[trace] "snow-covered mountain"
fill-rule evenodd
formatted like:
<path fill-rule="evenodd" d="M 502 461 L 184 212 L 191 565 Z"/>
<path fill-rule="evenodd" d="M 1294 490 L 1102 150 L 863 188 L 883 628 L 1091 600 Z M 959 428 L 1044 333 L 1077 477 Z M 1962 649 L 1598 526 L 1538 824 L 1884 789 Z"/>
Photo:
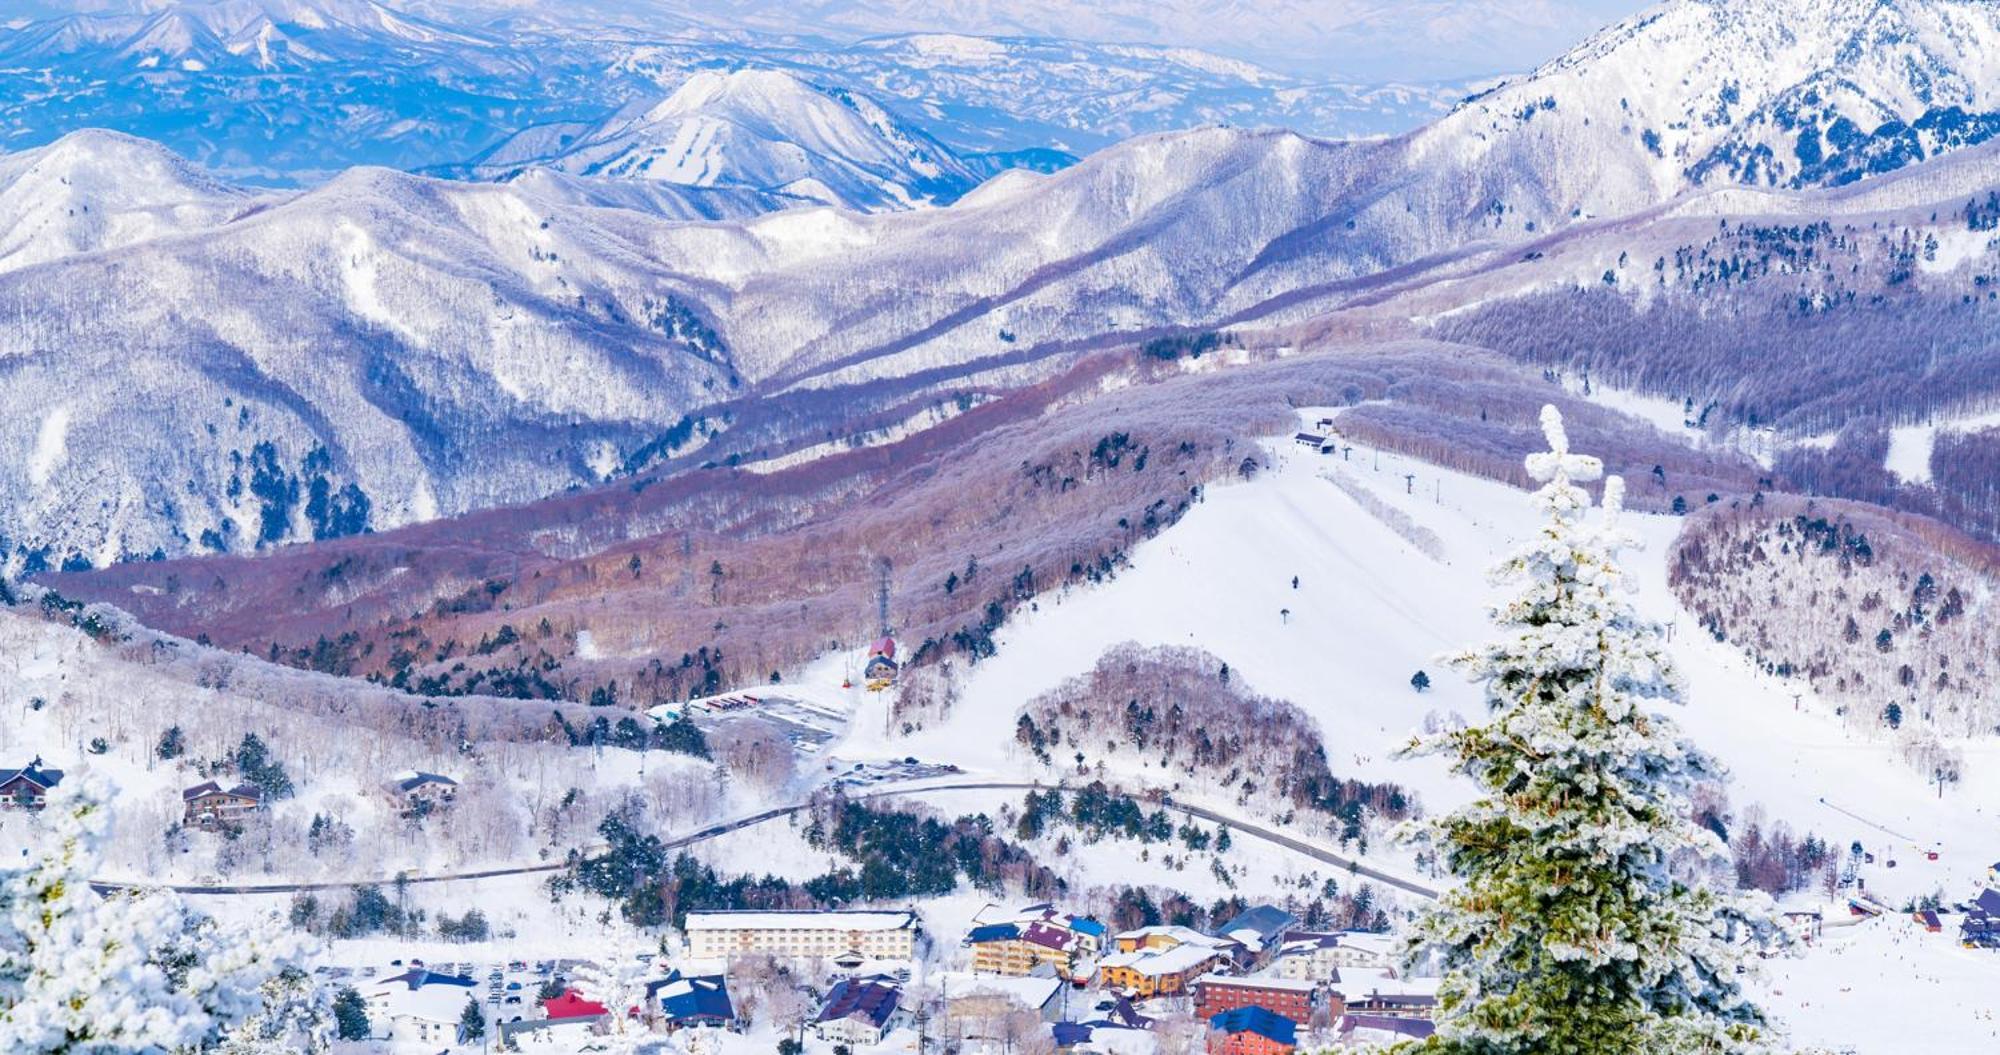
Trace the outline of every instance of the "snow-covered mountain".
<path fill-rule="evenodd" d="M 1696 191 L 1720 215 L 1777 213 L 1811 223 L 1832 208 L 1811 193 L 1734 189 L 1773 170 L 1698 166 L 1721 149 L 1771 133 L 1784 99 L 1814 97 L 1860 125 L 1864 99 L 1884 113 L 1958 98 L 1976 109 L 1995 80 L 1980 26 L 1992 9 L 1932 0 L 1841 7 L 1812 33 L 1696 0 L 1682 0 L 1612 29 L 1577 52 L 1403 139 L 1334 144 L 1290 133 L 1216 128 L 1135 138 L 1052 175 L 1006 172 L 945 208 L 866 214 L 830 208 L 767 208 L 795 203 L 730 172 L 776 173 L 796 195 L 800 170 L 760 169 L 775 138 L 716 137 L 713 153 L 660 153 L 651 133 L 709 127 L 677 103 L 595 156 L 607 168 L 713 159 L 709 188 L 532 169 L 510 185 L 462 185 L 366 169 L 302 195 L 253 203 L 223 189 L 167 216 L 242 217 L 97 253 L 49 254 L 118 243 L 42 223 L 37 261 L 0 281 L 0 368 L 50 409 L 74 398 L 66 379 L 106 370 L 108 388 L 162 416 L 157 430 L 134 428 L 112 395 L 68 412 L 72 432 L 89 419 L 116 443 L 63 448 L 62 429 L 29 416 L 8 422 L 0 450 L 29 453 L 0 474 L 17 541 L 94 558 L 201 548 L 201 532 L 236 523 L 237 539 L 308 537 L 322 530 L 302 509 L 266 531 L 231 462 L 267 436 L 222 433 L 214 404 L 250 402 L 296 470 L 318 447 L 370 500 L 376 526 L 523 498 L 603 477 L 679 419 L 740 392 L 764 396 L 875 383 L 1026 383 L 1087 348 L 1136 344 L 1163 330 L 1298 324 L 1334 314 L 1468 261 L 1477 268 L 1513 267 L 1521 246 L 1591 217 L 1665 209 Z M 713 75 L 688 86 L 747 115 L 730 93 L 775 82 L 800 108 L 767 114 L 801 136 L 800 112 L 842 121 L 815 141 L 892 151 L 860 111 L 774 75 Z M 1838 99 L 1807 89 L 1862 32 L 1916 25 L 1933 83 L 1925 95 L 1909 63 L 1891 64 Z M 1885 193 L 1964 197 L 1999 184 L 1983 151 L 1927 164 L 1947 179 L 1881 181 Z M 1682 80 L 1656 71 L 1713 49 L 1763 76 L 1733 81 L 1730 123 L 1689 123 L 1723 93 L 1724 68 L 1697 62 Z M 159 159 L 160 187 L 121 187 L 119 201 L 187 200 L 185 168 Z M 1427 315 L 1450 312 L 1448 285 L 1425 301 Z M 1916 48 L 1899 29 L 1882 47 Z M 1778 0 L 1796 20 L 1811 4 Z M 80 186 L 116 182 L 77 173 Z"/>
<path fill-rule="evenodd" d="M 90 226 L 125 202 L 173 201 L 174 209 L 141 214 L 156 238 L 48 259 L 66 236 L 45 224 L 0 277 L 0 382 L 12 410 L 0 424 L 0 491 L 15 556 L 102 561 L 186 550 L 240 550 L 292 539 L 324 537 L 538 496 L 600 476 L 691 408 L 726 396 L 736 381 L 718 337 L 649 260 L 643 233 L 659 222 L 623 210 L 550 204 L 513 188 L 424 179 L 380 169 L 356 169 L 308 194 L 245 202 L 240 192 L 175 182 L 185 165 L 156 147 L 95 132 L 6 159 L 11 171 L 60 171 L 75 191 L 74 222 Z M 209 214 L 229 222 L 176 229 L 166 219 Z"/>
<path fill-rule="evenodd" d="M 1401 0 L 1095 0 L 1089 3 L 1047 0 L 781 0 L 639 0 L 646 10 L 667 10 L 693 21 L 707 20 L 780 32 L 812 32 L 837 39 L 930 30 L 987 36 L 1048 35 L 1086 41 L 1200 49 L 1307 76 L 1360 70 L 1372 75 L 1461 77 L 1522 68 L 1575 42 L 1602 24 L 1643 7 L 1643 0 Z"/>
<path fill-rule="evenodd" d="M 510 174 L 537 165 L 580 176 L 742 190 L 867 211 L 949 203 L 978 183 L 980 178 L 948 149 L 865 96 L 839 88 L 820 88 L 776 69 L 697 72 L 662 101 L 630 106 L 604 123 L 572 137 L 534 128 L 501 144 L 479 161 L 477 172 Z"/>
<path fill-rule="evenodd" d="M 1659 201 L 1691 188 L 1741 184 L 1790 188 L 1845 184 L 1985 140 L 2000 132 L 2000 5 L 1970 0 L 1674 0 L 1613 26 L 1532 74 L 1480 96 L 1413 138 L 1413 161 L 1461 168 L 1481 183 L 1498 228 L 1583 214 L 1612 215 Z"/>
<path fill-rule="evenodd" d="M 0 270 L 12 270 L 69 254 L 111 249 L 163 235 L 211 226 L 235 216 L 258 200 L 252 195 L 214 179 L 199 168 L 149 142 L 109 132 L 92 131 L 75 134 L 45 149 L 0 157 Z"/>
<path fill-rule="evenodd" d="M 1216 122 L 1288 126 L 1327 136 L 1400 133 L 1443 112 L 1466 92 L 1462 84 L 1370 86 L 1357 77 L 1291 75 L 1188 48 L 1070 42 L 1046 37 L 993 39 L 930 34 L 837 41 L 680 16 L 662 7 L 457 3 L 434 0 L 106 0 L 0 17 L 0 68 L 33 71 L 35 76 L 0 78 L 0 148 L 41 146 L 69 131 L 100 126 L 156 139 L 212 168 L 269 182 L 310 183 L 353 164 L 380 164 L 411 170 L 464 164 L 510 135 L 538 125 L 593 129 L 631 105 L 649 106 L 699 72 L 742 69 L 785 70 L 811 83 L 879 99 L 925 133 L 967 154 L 1049 149 L 1078 155 L 1136 134 Z"/>

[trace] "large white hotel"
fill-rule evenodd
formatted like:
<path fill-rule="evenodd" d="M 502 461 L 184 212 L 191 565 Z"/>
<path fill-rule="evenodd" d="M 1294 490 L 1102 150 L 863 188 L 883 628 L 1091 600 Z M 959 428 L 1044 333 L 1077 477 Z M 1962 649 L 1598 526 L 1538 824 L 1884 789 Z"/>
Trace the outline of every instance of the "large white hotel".
<path fill-rule="evenodd" d="M 868 959 L 905 960 L 914 958 L 918 919 L 912 910 L 883 911 L 725 911 L 689 912 L 685 927 L 691 958 L 725 960 L 744 953 L 765 953 L 788 958 L 833 958 L 852 953 Z"/>

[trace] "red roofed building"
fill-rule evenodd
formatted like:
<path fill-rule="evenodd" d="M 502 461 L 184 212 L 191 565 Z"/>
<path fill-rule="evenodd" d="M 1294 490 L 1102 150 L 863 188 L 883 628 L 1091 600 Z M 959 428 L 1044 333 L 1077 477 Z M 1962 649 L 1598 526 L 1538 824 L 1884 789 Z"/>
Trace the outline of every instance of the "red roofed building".
<path fill-rule="evenodd" d="M 559 997 L 543 1001 L 542 1005 L 549 1020 L 564 1020 L 602 1016 L 608 1013 L 607 1006 L 585 999 L 574 989 L 568 989 Z"/>

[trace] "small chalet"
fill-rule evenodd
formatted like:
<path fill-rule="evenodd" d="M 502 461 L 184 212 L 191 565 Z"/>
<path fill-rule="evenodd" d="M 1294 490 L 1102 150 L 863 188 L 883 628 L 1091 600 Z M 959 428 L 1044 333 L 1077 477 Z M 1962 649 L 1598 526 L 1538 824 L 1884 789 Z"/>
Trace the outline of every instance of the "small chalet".
<path fill-rule="evenodd" d="M 235 826 L 264 804 L 264 792 L 261 787 L 245 782 L 227 790 L 211 779 L 182 791 L 184 811 L 183 825 L 209 831 Z"/>
<path fill-rule="evenodd" d="M 1430 1037 L 1435 1031 L 1435 1025 L 1426 1019 L 1357 1014 L 1340 1016 L 1335 1027 L 1344 1044 L 1387 1044 L 1409 1039 L 1420 1040 Z"/>
<path fill-rule="evenodd" d="M 895 643 L 892 637 L 884 636 L 871 646 L 863 671 L 863 680 L 870 691 L 881 691 L 894 683 L 899 673 L 899 667 L 895 657 Z"/>
<path fill-rule="evenodd" d="M 1985 889 L 1980 896 L 1967 905 L 1965 913 L 1960 923 L 1960 939 L 1965 946 L 1976 948 L 2000 949 L 2000 891 Z"/>
<path fill-rule="evenodd" d="M 1211 1032 L 1207 1050 L 1210 1055 L 1289 1055 L 1297 1049 L 1297 1024 L 1290 1019 L 1261 1007 L 1245 1006 L 1218 1014 L 1209 1019 Z"/>
<path fill-rule="evenodd" d="M 541 1001 L 546 1020 L 567 1022 L 584 1021 L 594 1021 L 608 1014 L 608 1010 L 605 1005 L 585 998 L 574 988 L 569 988 L 560 996 Z"/>
<path fill-rule="evenodd" d="M 420 817 L 449 808 L 455 800 L 458 782 L 447 776 L 418 771 L 411 771 L 390 780 L 385 789 L 402 816 L 406 818 Z"/>
<path fill-rule="evenodd" d="M 63 771 L 43 768 L 42 759 L 38 756 L 22 769 L 0 770 L 0 809 L 17 809 L 37 811 L 45 806 L 47 792 L 59 784 L 63 776 Z"/>
<path fill-rule="evenodd" d="M 1246 967 L 1267 963 L 1283 945 L 1285 935 L 1300 922 L 1295 916 L 1276 906 L 1265 904 L 1246 909 L 1214 931 L 1215 937 L 1237 943 L 1246 955 L 1242 964 Z"/>
<path fill-rule="evenodd" d="M 1412 992 L 1382 993 L 1378 990 L 1362 995 L 1339 994 L 1345 998 L 1345 1008 L 1348 1013 L 1367 1016 L 1431 1019 L 1435 1015 L 1437 1001 L 1434 993 Z"/>
<path fill-rule="evenodd" d="M 1016 1012 L 1032 1013 L 1052 1024 L 1062 1018 L 1065 1005 L 1063 997 L 1069 987 L 1065 980 L 1048 974 L 1022 977 L 1010 977 L 974 974 L 943 973 L 931 976 L 943 995 L 943 1006 L 947 1018 L 976 1021 L 994 1021 Z"/>
<path fill-rule="evenodd" d="M 665 979 L 649 984 L 649 998 L 657 1002 L 666 1028 L 670 1032 L 685 1028 L 722 1028 L 735 1029 L 739 1023 L 734 1013 L 725 978 L 721 975 L 687 976 L 676 970 Z"/>
<path fill-rule="evenodd" d="M 447 1045 L 456 1041 L 460 1016 L 477 983 L 470 976 L 442 974 L 418 968 L 379 981 L 368 997 L 371 1021 L 379 1029 L 386 1027 L 386 1035 L 378 1034 L 378 1038 L 427 1045 Z"/>
<path fill-rule="evenodd" d="M 1323 452 L 1331 448 L 1327 436 L 1320 433 L 1303 431 L 1295 434 L 1294 440 L 1297 444 L 1314 450 Z"/>
<path fill-rule="evenodd" d="M 882 977 L 847 979 L 835 984 L 814 1021 L 814 1030 L 823 1040 L 852 1047 L 878 1045 L 891 1028 L 901 999 L 901 988 L 890 979 Z"/>

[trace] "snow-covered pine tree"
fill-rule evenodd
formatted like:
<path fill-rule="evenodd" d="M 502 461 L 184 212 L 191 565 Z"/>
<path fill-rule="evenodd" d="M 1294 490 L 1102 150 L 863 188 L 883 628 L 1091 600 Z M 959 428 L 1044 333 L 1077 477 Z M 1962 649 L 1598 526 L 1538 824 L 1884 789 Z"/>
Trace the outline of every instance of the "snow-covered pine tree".
<path fill-rule="evenodd" d="M 627 934 L 619 933 L 607 937 L 599 960 L 579 965 L 573 973 L 574 987 L 583 998 L 605 1005 L 608 1012 L 607 1034 L 603 1041 L 610 1055 L 631 1055 L 650 1044 L 648 1025 L 632 1017 L 630 1011 L 645 1004 L 647 984 L 655 975 L 649 963 L 638 958 L 647 948 Z"/>
<path fill-rule="evenodd" d="M 80 773 L 51 794 L 35 828 L 35 841 L 20 866 L 0 870 L 0 1050 L 12 1055 L 148 1055 L 209 1050 L 262 1007 L 261 987 L 297 958 L 296 944 L 259 928 L 225 930 L 165 892 L 121 893 L 101 897 L 88 885 L 108 823 L 108 785 Z"/>
<path fill-rule="evenodd" d="M 1446 755 L 1482 792 L 1472 804 L 1425 823 L 1413 836 L 1432 847 L 1461 882 L 1419 919 L 1410 937 L 1409 956 L 1442 962 L 1437 1031 L 1420 1050 L 1488 1055 L 1671 1055 L 1757 1051 L 1772 1041 L 1772 1030 L 1738 984 L 1736 969 L 1749 949 L 1774 938 L 1767 902 L 1710 887 L 1705 873 L 1727 848 L 1691 820 L 1687 793 L 1719 770 L 1651 706 L 1679 700 L 1679 685 L 1655 626 L 1640 622 L 1628 602 L 1617 552 L 1637 544 L 1618 524 L 1624 485 L 1616 476 L 1605 481 L 1601 519 L 1586 523 L 1591 498 L 1578 484 L 1602 475 L 1598 460 L 1570 453 L 1559 412 L 1546 406 L 1540 419 L 1551 449 L 1526 459 L 1545 521 L 1538 536 L 1500 563 L 1492 576 L 1513 593 L 1491 612 L 1501 636 L 1449 660 L 1486 688 L 1488 722 L 1413 740 L 1409 755 Z"/>

